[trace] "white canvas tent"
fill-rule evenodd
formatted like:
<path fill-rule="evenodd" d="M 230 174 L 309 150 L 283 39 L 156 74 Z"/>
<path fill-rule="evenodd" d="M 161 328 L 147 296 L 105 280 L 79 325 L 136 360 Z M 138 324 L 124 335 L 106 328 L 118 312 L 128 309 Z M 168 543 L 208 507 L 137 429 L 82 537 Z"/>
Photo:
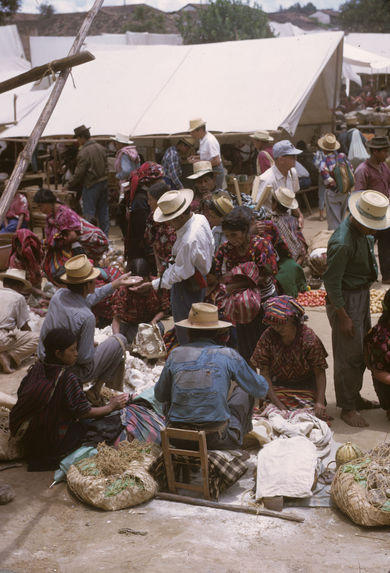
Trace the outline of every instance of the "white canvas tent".
<path fill-rule="evenodd" d="M 96 57 L 95 61 L 73 69 L 74 82 L 68 81 L 43 135 L 50 136 L 73 134 L 73 127 L 82 124 L 91 126 L 92 135 L 108 135 L 118 131 L 136 136 L 180 133 L 186 130 L 190 118 L 203 117 L 210 131 L 247 133 L 257 129 L 275 130 L 281 127 L 293 135 L 298 125 L 316 125 L 329 124 L 337 101 L 341 79 L 343 32 L 333 32 L 286 38 L 264 39 L 189 46 L 127 46 L 95 47 L 87 42 L 86 46 Z M 29 115 L 2 134 L 2 137 L 26 137 L 31 132 L 43 106 L 41 102 Z"/>
<path fill-rule="evenodd" d="M 385 74 L 390 73 L 390 57 L 385 57 L 371 51 L 366 50 L 351 44 L 348 41 L 345 37 L 344 44 L 344 63 L 351 65 L 354 72 L 358 74 L 376 74 L 383 73 Z M 389 36 L 389 43 L 390 41 L 390 33 Z"/>
<path fill-rule="evenodd" d="M 381 57 L 390 58 L 390 34 L 380 33 L 353 33 L 346 35 L 345 40 L 349 44 L 376 54 Z"/>

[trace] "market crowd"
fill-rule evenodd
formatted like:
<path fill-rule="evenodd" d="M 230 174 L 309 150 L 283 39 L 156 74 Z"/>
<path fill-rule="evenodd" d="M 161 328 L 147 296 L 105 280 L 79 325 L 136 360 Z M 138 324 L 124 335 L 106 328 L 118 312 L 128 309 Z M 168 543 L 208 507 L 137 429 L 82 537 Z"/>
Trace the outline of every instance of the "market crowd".
<path fill-rule="evenodd" d="M 318 335 L 307 325 L 304 307 L 297 301 L 298 294 L 307 291 L 308 246 L 304 236 L 304 218 L 297 201 L 300 191 L 318 183 L 321 220 L 326 216 L 331 235 L 321 276 L 327 293 L 326 309 L 331 327 L 336 397 L 343 421 L 354 428 L 368 425 L 361 411 L 380 406 L 361 396 L 364 369 L 369 367 L 381 406 L 390 420 L 390 296 L 385 295 L 382 317 L 372 330 L 370 321 L 369 288 L 378 278 L 378 268 L 373 245 L 376 237 L 382 284 L 390 284 L 390 170 L 386 162 L 390 147 L 387 136 L 359 139 L 367 154 L 357 167 L 343 150 L 343 134 L 326 133 L 318 139 L 315 154 L 304 142 L 276 141 L 268 131 L 257 131 L 250 136 L 256 151 L 256 174 L 251 196 L 228 187 L 221 147 L 203 119 L 190 120 L 187 137 L 177 138 L 165 151 L 159 163 L 143 160 L 131 139 L 119 133 L 112 139 L 116 149 L 117 209 L 123 238 L 125 273 L 105 260 L 111 247 L 106 150 L 83 125 L 74 130 L 79 146 L 73 173 L 68 177 L 67 187 L 77 192 L 83 207 L 79 213 L 60 201 L 53 191 L 43 188 L 34 195 L 35 206 L 46 218 L 43 241 L 29 227 L 30 214 L 24 194 L 17 193 L 1 229 L 14 235 L 8 270 L 0 275 L 3 281 L 0 314 L 0 366 L 9 374 L 36 351 L 39 358 L 23 379 L 10 419 L 12 435 L 22 438 L 33 469 L 56 467 L 60 459 L 83 443 L 91 423 L 135 403 L 126 393 L 113 394 L 107 403 L 101 400 L 103 386 L 123 393 L 124 354 L 137 337 L 140 324 L 152 324 L 157 337 L 163 335 L 169 354 L 155 390 L 155 398 L 164 405 L 164 421 L 171 426 L 206 430 L 208 445 L 214 449 L 240 448 L 251 425 L 253 409 L 272 404 L 282 411 L 309 409 L 315 416 L 330 422 L 326 407 L 327 353 Z M 45 317 L 39 336 L 30 330 L 26 295 L 33 295 Z M 156 421 L 149 409 L 136 409 L 138 423 L 156 430 Z M 95 326 L 111 325 L 112 334 L 104 342 L 94 345 Z M 163 319 L 173 316 L 174 327 L 164 333 Z M 89 383 L 87 394 L 82 386 Z"/>

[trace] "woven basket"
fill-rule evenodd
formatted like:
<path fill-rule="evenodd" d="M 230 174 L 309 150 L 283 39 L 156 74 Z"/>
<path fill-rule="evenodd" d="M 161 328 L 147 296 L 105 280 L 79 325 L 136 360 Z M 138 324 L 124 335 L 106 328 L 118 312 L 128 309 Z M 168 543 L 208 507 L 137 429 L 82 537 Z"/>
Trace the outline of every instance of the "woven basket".
<path fill-rule="evenodd" d="M 352 474 L 343 472 L 343 465 L 338 470 L 332 483 L 331 490 L 332 497 L 338 508 L 350 518 L 354 523 L 364 526 L 386 526 L 390 525 L 390 512 L 385 512 L 378 509 L 373 506 L 367 501 L 366 494 L 366 489 L 355 480 Z"/>
<path fill-rule="evenodd" d="M 91 505 L 107 511 L 113 511 L 135 506 L 152 498 L 155 494 L 157 490 L 157 485 L 155 481 L 143 467 L 136 463 L 131 464 L 130 468 L 121 474 L 104 477 L 97 475 L 84 475 L 80 472 L 79 468 L 83 467 L 83 462 L 90 464 L 93 458 L 87 458 L 70 467 L 67 476 L 68 485 L 71 491 L 81 500 Z"/>

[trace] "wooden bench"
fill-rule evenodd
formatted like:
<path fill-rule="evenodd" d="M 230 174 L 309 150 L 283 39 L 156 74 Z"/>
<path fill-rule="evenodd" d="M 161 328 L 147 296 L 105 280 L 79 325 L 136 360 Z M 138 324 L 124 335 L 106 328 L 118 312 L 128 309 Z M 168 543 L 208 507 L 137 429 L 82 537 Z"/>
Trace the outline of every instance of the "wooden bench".
<path fill-rule="evenodd" d="M 310 215 L 312 214 L 312 209 L 309 202 L 307 195 L 310 192 L 314 191 L 318 191 L 318 186 L 311 186 L 305 189 L 301 189 L 295 193 L 298 200 L 301 195 L 303 199 L 306 207 Z"/>

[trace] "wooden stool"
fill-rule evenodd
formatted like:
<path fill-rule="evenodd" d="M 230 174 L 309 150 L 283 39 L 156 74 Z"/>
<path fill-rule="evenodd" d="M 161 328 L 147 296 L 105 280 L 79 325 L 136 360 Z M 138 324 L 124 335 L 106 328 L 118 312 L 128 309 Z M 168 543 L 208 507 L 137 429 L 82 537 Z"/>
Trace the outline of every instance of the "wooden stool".
<path fill-rule="evenodd" d="M 204 498 L 210 500 L 209 484 L 208 477 L 208 460 L 206 436 L 204 431 L 189 430 L 174 428 L 167 428 L 161 431 L 161 436 L 164 459 L 167 477 L 169 491 L 174 494 L 178 488 L 202 492 Z M 174 464 L 182 464 L 188 467 L 188 461 L 184 460 L 180 462 L 180 459 L 173 461 L 172 455 L 196 458 L 200 460 L 200 464 L 202 476 L 202 484 L 199 485 L 177 481 L 175 475 Z M 198 450 L 192 450 L 176 448 L 171 445 L 170 440 L 172 438 L 198 443 Z"/>

